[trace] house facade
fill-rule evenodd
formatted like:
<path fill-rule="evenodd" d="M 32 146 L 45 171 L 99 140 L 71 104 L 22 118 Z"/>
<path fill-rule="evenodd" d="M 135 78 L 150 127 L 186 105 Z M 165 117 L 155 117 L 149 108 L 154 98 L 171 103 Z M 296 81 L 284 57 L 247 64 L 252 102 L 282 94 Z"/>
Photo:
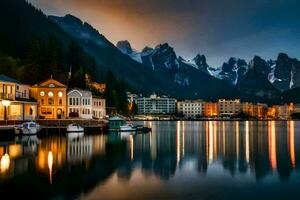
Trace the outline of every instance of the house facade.
<path fill-rule="evenodd" d="M 106 103 L 105 99 L 99 97 L 93 96 L 92 103 L 92 107 L 93 117 L 98 119 L 102 119 L 106 117 Z"/>
<path fill-rule="evenodd" d="M 229 100 L 223 99 L 219 99 L 218 101 L 218 105 L 219 115 L 222 116 L 233 116 L 237 115 L 242 111 L 242 107 L 241 104 L 240 99 L 235 99 Z"/>
<path fill-rule="evenodd" d="M 37 103 L 35 100 L 31 99 L 29 95 L 30 91 L 30 85 L 23 84 L 16 80 L 12 78 L 8 77 L 4 75 L 0 75 L 0 120 L 21 120 L 26 121 L 35 120 L 37 116 Z"/>
<path fill-rule="evenodd" d="M 195 118 L 203 115 L 204 106 L 204 102 L 201 100 L 187 100 L 185 101 L 181 101 L 177 102 L 177 111 L 181 116 L 181 114 L 185 117 Z"/>
<path fill-rule="evenodd" d="M 93 115 L 92 108 L 92 92 L 80 89 L 72 89 L 67 93 L 68 111 L 68 117 L 77 117 L 85 119 L 92 119 Z"/>
<path fill-rule="evenodd" d="M 37 100 L 38 106 L 38 114 L 39 118 L 44 119 L 62 119 L 66 118 L 67 114 L 67 86 L 51 78 L 47 80 L 37 84 L 31 87 L 30 91 L 30 95 L 35 99 Z"/>

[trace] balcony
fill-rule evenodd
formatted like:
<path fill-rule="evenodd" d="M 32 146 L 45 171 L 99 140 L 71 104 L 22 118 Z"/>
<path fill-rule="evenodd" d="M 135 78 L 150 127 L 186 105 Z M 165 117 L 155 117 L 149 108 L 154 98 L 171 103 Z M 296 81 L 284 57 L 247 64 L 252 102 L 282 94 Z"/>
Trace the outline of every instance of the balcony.
<path fill-rule="evenodd" d="M 0 93 L 0 99 L 3 100 L 14 100 L 14 95 L 10 93 Z"/>

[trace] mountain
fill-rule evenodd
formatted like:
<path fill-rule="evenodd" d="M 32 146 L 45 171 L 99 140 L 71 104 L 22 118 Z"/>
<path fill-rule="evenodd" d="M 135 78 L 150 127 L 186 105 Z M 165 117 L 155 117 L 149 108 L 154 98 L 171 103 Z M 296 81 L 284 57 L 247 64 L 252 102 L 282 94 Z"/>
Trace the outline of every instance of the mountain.
<path fill-rule="evenodd" d="M 282 91 L 286 91 L 290 89 L 293 89 L 300 86 L 300 63 L 297 59 L 289 58 L 287 54 L 281 53 L 280 53 L 277 58 L 275 67 L 272 71 L 272 82 L 275 87 Z"/>
<path fill-rule="evenodd" d="M 223 63 L 223 64 L 220 71 L 218 75 L 219 78 L 225 80 L 234 85 L 236 85 L 241 80 L 248 70 L 248 65 L 245 60 L 237 58 L 231 57 L 227 62 Z"/>
<path fill-rule="evenodd" d="M 130 86 L 134 90 L 145 94 L 149 94 L 153 92 L 170 95 L 179 98 L 202 98 L 206 99 L 215 98 L 222 96 L 230 97 L 236 93 L 235 89 L 227 83 L 197 69 L 188 65 L 182 59 L 178 58 L 173 48 L 166 43 L 158 45 L 154 48 L 145 47 L 141 53 L 134 50 L 128 41 L 121 41 L 115 46 L 111 43 L 102 35 L 88 24 L 73 16 L 67 15 L 63 17 L 50 16 L 50 19 L 61 27 L 65 32 L 69 34 L 89 53 L 94 56 L 98 65 L 107 70 L 111 70 L 120 78 L 124 79 Z"/>
<path fill-rule="evenodd" d="M 85 50 L 85 51 L 94 56 L 97 63 L 101 68 L 107 71 L 111 70 L 118 78 L 123 79 L 134 89 L 141 92 L 149 93 L 153 92 L 155 88 L 160 88 L 159 85 L 164 85 L 168 86 L 163 80 L 161 81 L 152 76 L 149 69 L 129 57 L 125 55 L 101 34 L 89 24 L 75 17 L 70 15 L 67 15 L 63 17 L 49 16 L 49 18 L 63 29 L 67 33 L 71 35 L 75 41 L 79 43 Z M 158 89 L 158 92 L 165 90 Z"/>
<path fill-rule="evenodd" d="M 281 99 L 281 92 L 274 87 L 264 76 L 264 75 L 255 69 L 254 68 L 250 68 L 238 82 L 237 84 L 237 88 L 241 91 L 243 91 L 245 95 L 243 99 L 248 101 L 255 102 L 280 103 Z"/>
<path fill-rule="evenodd" d="M 29 83 L 42 79 L 53 74 L 64 81 L 72 65 L 72 72 L 71 85 L 82 85 L 85 73 L 91 73 L 95 79 L 101 78 L 107 71 L 111 71 L 117 78 L 112 78 L 108 80 L 125 80 L 121 84 L 128 85 L 130 89 L 138 93 L 149 94 L 153 92 L 173 96 L 180 99 L 189 98 L 193 99 L 200 98 L 207 100 L 214 100 L 218 98 L 232 98 L 239 97 L 243 100 L 249 100 L 267 102 L 276 102 L 282 98 L 287 99 L 295 96 L 298 97 L 297 90 L 300 85 L 300 65 L 298 60 L 281 53 L 275 61 L 266 61 L 256 55 L 247 65 L 245 60 L 237 58 L 231 58 L 220 67 L 216 68 L 209 66 L 204 55 L 198 54 L 191 60 L 187 60 L 176 54 L 176 50 L 167 43 L 160 44 L 155 47 L 146 47 L 140 52 L 134 50 L 128 41 L 119 41 L 116 46 L 97 30 L 87 23 L 71 15 L 67 15 L 63 17 L 47 16 L 23 0 L 1 0 L 0 5 L 0 25 L 5 31 L 0 31 L 0 73 L 12 74 L 13 77 L 19 77 Z"/>
<path fill-rule="evenodd" d="M 134 60 L 140 63 L 142 63 L 141 56 L 141 54 L 135 50 L 133 50 L 130 44 L 127 40 L 123 41 L 119 41 L 116 45 L 117 48 L 121 50 L 122 53 L 129 56 Z"/>

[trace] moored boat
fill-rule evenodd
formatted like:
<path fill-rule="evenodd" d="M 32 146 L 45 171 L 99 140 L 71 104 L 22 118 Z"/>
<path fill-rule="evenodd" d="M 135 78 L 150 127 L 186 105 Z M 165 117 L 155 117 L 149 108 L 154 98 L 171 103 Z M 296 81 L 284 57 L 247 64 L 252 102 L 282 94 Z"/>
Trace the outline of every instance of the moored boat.
<path fill-rule="evenodd" d="M 73 123 L 74 124 L 69 124 L 67 127 L 67 132 L 84 132 L 84 127 L 81 126 L 81 125 Z"/>
<path fill-rule="evenodd" d="M 120 130 L 119 128 L 120 132 L 132 132 L 137 131 L 137 128 L 132 124 L 127 124 L 120 126 Z"/>
<path fill-rule="evenodd" d="M 19 125 L 15 127 L 14 126 L 15 134 L 17 134 L 32 135 L 36 134 L 42 129 L 40 125 L 35 122 L 26 122 L 24 123 Z"/>

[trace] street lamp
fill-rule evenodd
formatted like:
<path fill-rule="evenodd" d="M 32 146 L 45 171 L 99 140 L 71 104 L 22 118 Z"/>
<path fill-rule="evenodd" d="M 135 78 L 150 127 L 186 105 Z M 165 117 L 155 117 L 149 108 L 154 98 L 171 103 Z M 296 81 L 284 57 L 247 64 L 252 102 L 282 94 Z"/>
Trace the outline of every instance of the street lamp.
<path fill-rule="evenodd" d="M 10 106 L 11 102 L 7 100 L 2 100 L 2 102 L 1 102 L 4 107 L 4 120 L 7 120 L 7 107 Z"/>

